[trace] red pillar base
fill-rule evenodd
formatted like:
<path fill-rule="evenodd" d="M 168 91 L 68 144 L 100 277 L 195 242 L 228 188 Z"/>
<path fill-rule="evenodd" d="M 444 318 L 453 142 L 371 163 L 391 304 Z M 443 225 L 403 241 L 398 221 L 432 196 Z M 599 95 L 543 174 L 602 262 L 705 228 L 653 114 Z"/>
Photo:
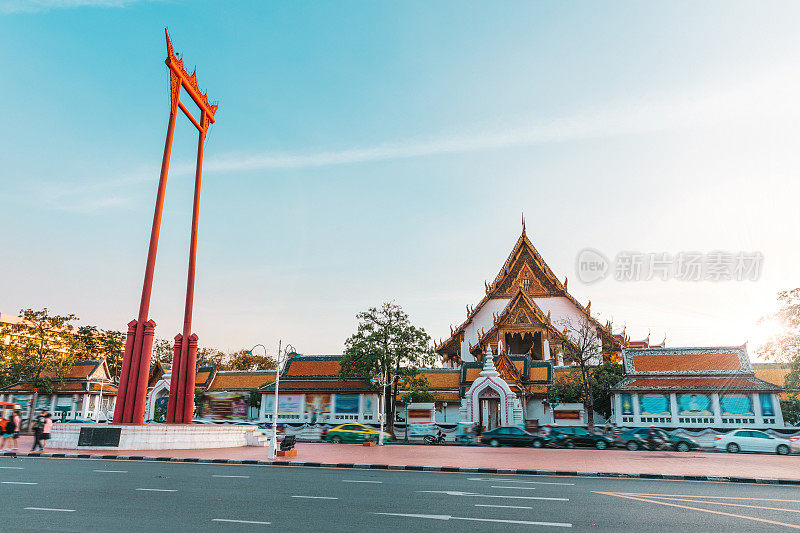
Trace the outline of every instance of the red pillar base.
<path fill-rule="evenodd" d="M 114 424 L 143 424 L 146 400 L 147 384 L 149 376 L 154 330 L 156 324 L 152 319 L 145 322 L 142 328 L 138 327 L 138 321 L 134 320 L 128 324 L 128 329 L 124 356 L 113 420 Z"/>
<path fill-rule="evenodd" d="M 175 338 L 175 342 L 168 405 L 167 423 L 192 424 L 194 408 L 194 398 L 196 371 L 197 335 L 193 334 L 189 336 L 178 334 Z"/>

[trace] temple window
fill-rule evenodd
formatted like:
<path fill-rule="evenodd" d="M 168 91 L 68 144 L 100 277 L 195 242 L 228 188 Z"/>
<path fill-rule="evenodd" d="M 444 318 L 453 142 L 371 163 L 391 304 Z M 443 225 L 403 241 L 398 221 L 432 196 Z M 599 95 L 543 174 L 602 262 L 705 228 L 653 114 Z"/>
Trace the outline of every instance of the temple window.
<path fill-rule="evenodd" d="M 530 280 L 526 278 L 522 280 L 522 287 L 524 291 L 529 292 L 530 286 Z"/>

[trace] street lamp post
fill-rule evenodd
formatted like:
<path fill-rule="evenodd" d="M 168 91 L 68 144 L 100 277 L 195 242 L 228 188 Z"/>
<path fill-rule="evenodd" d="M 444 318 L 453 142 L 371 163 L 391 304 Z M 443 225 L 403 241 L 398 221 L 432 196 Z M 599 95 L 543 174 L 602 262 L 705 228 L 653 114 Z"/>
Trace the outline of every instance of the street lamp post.
<path fill-rule="evenodd" d="M 275 459 L 277 447 L 277 429 L 278 403 L 279 383 L 281 371 L 281 364 L 286 355 L 294 352 L 294 348 L 289 344 L 281 351 L 282 345 L 282 341 L 279 340 L 279 345 L 276 366 L 276 372 L 273 413 L 272 422 L 272 432 L 269 445 L 268 454 L 268 459 Z M 267 352 L 265 345 L 260 344 L 256 344 L 253 349 L 260 346 L 264 349 L 266 356 Z M 252 355 L 252 348 L 250 351 Z M 290 347 L 292 351 L 289 351 Z"/>
<path fill-rule="evenodd" d="M 381 420 L 380 429 L 378 443 L 380 446 L 384 445 L 384 427 L 386 415 L 386 387 L 388 383 L 388 366 L 385 370 L 385 374 L 381 376 L 382 382 L 381 409 L 381 413 L 380 422 Z"/>

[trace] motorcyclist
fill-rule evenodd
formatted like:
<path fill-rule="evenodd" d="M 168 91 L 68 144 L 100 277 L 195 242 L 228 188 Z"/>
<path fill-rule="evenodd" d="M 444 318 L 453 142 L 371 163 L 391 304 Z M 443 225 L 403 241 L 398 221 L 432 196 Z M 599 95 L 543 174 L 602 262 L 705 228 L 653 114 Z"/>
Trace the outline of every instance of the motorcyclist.
<path fill-rule="evenodd" d="M 660 448 L 660 447 L 663 442 L 660 435 L 656 430 L 654 426 L 650 425 L 648 433 L 647 442 L 649 446 L 652 450 L 656 450 Z"/>

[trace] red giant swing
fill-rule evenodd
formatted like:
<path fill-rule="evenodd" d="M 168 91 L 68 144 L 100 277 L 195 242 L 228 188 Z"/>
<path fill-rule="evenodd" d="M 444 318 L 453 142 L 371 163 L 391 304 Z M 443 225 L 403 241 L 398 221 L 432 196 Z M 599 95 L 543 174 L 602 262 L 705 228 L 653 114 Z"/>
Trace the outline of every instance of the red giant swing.
<path fill-rule="evenodd" d="M 204 145 L 209 126 L 214 122 L 218 105 L 209 103 L 207 95 L 199 90 L 195 72 L 188 74 L 182 60 L 176 56 L 169 35 L 165 29 L 167 50 L 166 64 L 168 68 L 170 81 L 170 111 L 151 232 L 138 318 L 128 323 L 126 342 L 117 398 L 112 426 L 92 428 L 74 426 L 54 434 L 56 448 L 99 447 L 126 449 L 191 448 L 254 445 L 263 445 L 263 439 L 256 435 L 255 428 L 243 426 L 213 427 L 192 425 L 194 402 L 197 335 L 192 333 L 192 321 L 199 209 Z M 197 154 L 183 330 L 175 338 L 166 424 L 152 425 L 144 423 L 147 389 L 154 335 L 155 322 L 148 317 L 170 157 L 178 109 L 183 112 L 199 132 Z M 195 118 L 179 99 L 183 90 L 200 109 L 200 119 Z"/>

